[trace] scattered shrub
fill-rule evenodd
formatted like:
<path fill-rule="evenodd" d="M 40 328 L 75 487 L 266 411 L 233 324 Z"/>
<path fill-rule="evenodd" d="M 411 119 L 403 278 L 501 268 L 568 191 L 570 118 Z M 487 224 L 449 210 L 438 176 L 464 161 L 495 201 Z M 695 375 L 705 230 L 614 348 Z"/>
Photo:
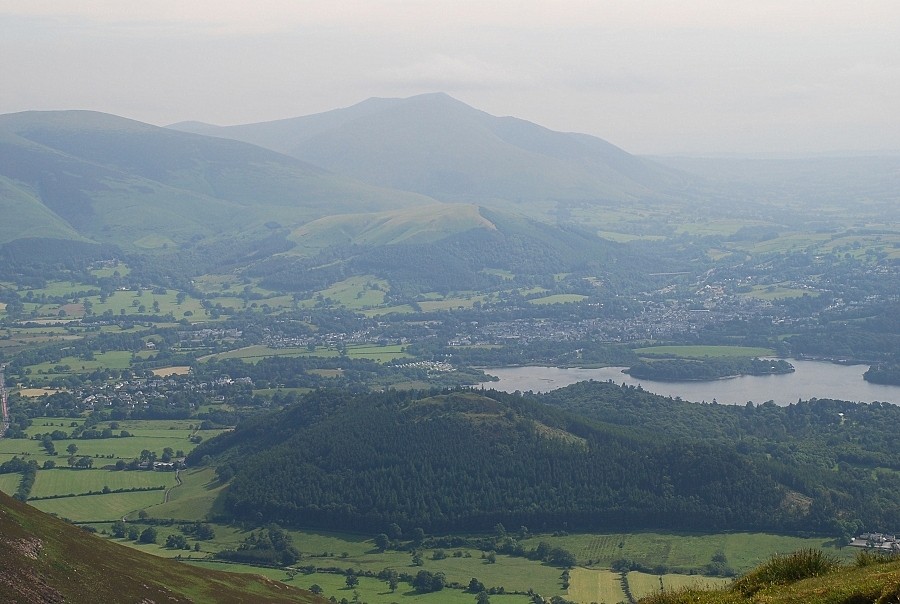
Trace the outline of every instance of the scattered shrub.
<path fill-rule="evenodd" d="M 821 550 L 812 548 L 806 548 L 788 555 L 776 556 L 753 571 L 737 580 L 734 585 L 734 589 L 746 595 L 751 595 L 768 586 L 789 584 L 803 579 L 825 575 L 839 568 L 839 562 Z"/>

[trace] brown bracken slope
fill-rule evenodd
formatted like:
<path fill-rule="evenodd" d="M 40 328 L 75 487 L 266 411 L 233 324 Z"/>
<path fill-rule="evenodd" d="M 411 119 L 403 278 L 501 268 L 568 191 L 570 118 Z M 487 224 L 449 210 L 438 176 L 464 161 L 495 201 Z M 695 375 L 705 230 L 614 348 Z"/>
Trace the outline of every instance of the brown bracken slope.
<path fill-rule="evenodd" d="M 63 603 L 70 604 L 105 602 L 150 604 L 201 603 L 318 603 L 327 601 L 312 594 L 260 576 L 244 575 L 207 570 L 146 554 L 102 539 L 32 508 L 0 493 L 0 601 L 20 603 Z"/>

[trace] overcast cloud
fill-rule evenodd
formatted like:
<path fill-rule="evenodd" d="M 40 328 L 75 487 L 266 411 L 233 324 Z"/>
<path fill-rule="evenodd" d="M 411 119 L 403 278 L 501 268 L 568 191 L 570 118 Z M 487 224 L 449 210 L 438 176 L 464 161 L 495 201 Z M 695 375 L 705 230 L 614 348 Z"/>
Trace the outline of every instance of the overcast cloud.
<path fill-rule="evenodd" d="M 161 125 L 191 119 L 221 124 L 243 123 L 303 115 L 353 104 L 371 96 L 406 96 L 439 90 L 495 115 L 514 115 L 555 129 L 591 133 L 636 153 L 900 151 L 900 3 L 895 0 L 846 1 L 822 0 L 757 1 L 705 0 L 540 1 L 534 0 L 305 1 L 99 0 L 0 0 L 0 113 L 37 109 L 95 109 Z"/>

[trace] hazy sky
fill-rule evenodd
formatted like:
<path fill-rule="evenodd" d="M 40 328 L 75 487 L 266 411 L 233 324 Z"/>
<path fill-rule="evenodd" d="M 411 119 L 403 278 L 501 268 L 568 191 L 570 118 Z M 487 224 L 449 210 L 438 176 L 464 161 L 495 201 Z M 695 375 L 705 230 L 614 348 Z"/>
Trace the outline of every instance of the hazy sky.
<path fill-rule="evenodd" d="M 581 0 L 281 0 L 0 0 L 0 113 L 34 109 L 96 109 L 160 125 L 192 119 L 221 124 L 243 123 L 304 115 L 353 104 L 371 96 L 403 97 L 442 90 L 465 102 L 496 115 L 514 115 L 554 129 L 592 133 L 635 153 L 786 152 L 900 149 L 900 0 Z"/>

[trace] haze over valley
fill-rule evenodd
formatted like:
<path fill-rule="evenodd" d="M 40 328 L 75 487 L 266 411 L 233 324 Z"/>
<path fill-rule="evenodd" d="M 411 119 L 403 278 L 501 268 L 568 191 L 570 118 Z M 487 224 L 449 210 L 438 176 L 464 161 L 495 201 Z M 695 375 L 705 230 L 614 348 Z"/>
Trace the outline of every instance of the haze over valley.
<path fill-rule="evenodd" d="M 10 563 L 0 576 L 5 601 L 242 601 L 554 604 L 569 602 L 862 602 L 896 598 L 900 397 L 900 132 L 896 116 L 896 6 L 879 1 L 853 11 L 839 5 L 725 9 L 694 1 L 677 13 L 659 1 L 627 7 L 573 2 L 564 7 L 422 3 L 308 7 L 150 4 L 28 8 L 0 2 L 5 86 L 0 98 L 0 541 Z"/>

